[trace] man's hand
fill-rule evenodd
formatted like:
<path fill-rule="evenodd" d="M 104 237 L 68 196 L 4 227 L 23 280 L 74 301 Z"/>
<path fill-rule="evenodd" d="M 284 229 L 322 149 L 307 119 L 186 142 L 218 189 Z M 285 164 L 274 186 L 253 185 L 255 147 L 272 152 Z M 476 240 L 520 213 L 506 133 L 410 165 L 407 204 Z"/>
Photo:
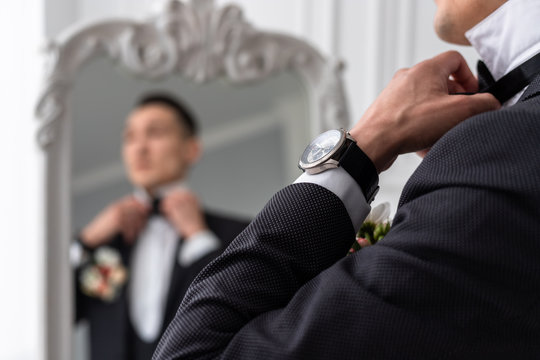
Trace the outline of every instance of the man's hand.
<path fill-rule="evenodd" d="M 186 239 L 199 232 L 207 229 L 202 210 L 199 202 L 196 196 L 192 193 L 186 190 L 179 190 L 171 193 L 164 198 L 161 205 L 161 210 L 176 229 Z"/>
<path fill-rule="evenodd" d="M 420 63 L 411 68 L 398 71 L 392 80 L 358 122 L 350 131 L 351 136 L 356 140 L 358 145 L 374 163 L 379 173 L 390 167 L 399 154 L 423 150 L 430 147 L 449 130 L 462 121 L 474 115 L 499 108 L 501 104 L 490 94 L 486 93 L 470 95 L 450 95 L 462 92 L 476 92 L 478 88 L 477 81 L 461 55 L 453 50 Z"/>
<path fill-rule="evenodd" d="M 137 237 L 145 225 L 148 217 L 149 209 L 138 201 L 132 196 L 128 196 L 111 204 L 95 217 L 93 221 L 85 227 L 81 233 L 81 240 L 87 247 L 94 248 L 109 242 L 117 233 L 121 233 L 127 242 L 132 243 Z"/>

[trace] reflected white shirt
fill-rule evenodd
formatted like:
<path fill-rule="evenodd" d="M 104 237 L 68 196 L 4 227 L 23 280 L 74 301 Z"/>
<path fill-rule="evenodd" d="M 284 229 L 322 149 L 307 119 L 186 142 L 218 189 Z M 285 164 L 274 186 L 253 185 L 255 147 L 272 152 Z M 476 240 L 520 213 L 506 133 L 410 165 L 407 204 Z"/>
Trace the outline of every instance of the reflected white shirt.
<path fill-rule="evenodd" d="M 210 231 L 205 231 L 198 233 L 183 241 L 179 248 L 179 235 L 170 222 L 162 216 L 153 216 L 148 219 L 146 226 L 140 234 L 134 249 L 131 261 L 131 276 L 129 288 L 129 315 L 135 330 L 140 338 L 148 342 L 154 341 L 160 334 L 167 301 L 167 297 L 175 260 L 182 266 L 186 267 L 210 252 L 219 248 L 220 244 L 216 236 Z M 185 184 L 178 182 L 159 188 L 156 192 L 157 196 L 162 197 L 175 190 L 185 188 Z M 151 198 L 143 189 L 135 189 L 135 197 L 143 203 L 150 204 Z"/>

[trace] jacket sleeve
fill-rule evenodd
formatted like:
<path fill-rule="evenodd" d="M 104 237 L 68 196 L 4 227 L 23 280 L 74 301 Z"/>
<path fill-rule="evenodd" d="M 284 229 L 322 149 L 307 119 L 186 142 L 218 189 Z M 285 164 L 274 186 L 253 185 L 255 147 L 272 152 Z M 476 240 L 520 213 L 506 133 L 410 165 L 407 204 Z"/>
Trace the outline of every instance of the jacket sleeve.
<path fill-rule="evenodd" d="M 522 357 L 540 353 L 537 337 L 540 333 L 540 269 L 538 265 L 540 222 L 540 169 L 539 126 L 525 121 L 508 126 L 508 120 L 489 115 L 469 120 L 444 137 L 430 152 L 406 187 L 390 233 L 380 243 L 344 257 L 355 235 L 343 205 L 336 196 L 314 184 L 295 184 L 279 192 L 254 221 L 232 244 L 225 253 L 204 270 L 193 283 L 176 316 L 161 341 L 153 359 L 322 359 L 469 358 L 507 356 Z"/>
<path fill-rule="evenodd" d="M 345 255 L 354 240 L 354 231 L 349 217 L 343 205 L 337 196 L 320 186 L 311 184 L 294 184 L 278 192 L 254 220 L 233 242 L 224 253 L 202 271 L 191 286 L 175 318 L 169 326 L 154 357 L 158 359 L 183 358 L 214 358 L 220 355 L 237 332 L 248 322 L 263 313 L 284 307 L 301 286 Z"/>

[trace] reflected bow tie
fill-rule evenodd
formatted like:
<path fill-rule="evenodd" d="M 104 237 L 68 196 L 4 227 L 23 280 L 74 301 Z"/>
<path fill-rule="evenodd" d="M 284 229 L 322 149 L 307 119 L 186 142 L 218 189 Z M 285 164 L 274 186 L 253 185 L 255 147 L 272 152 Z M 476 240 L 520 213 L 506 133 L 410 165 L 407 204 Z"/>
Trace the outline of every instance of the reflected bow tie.
<path fill-rule="evenodd" d="M 496 82 L 483 61 L 479 61 L 477 66 L 480 92 L 488 92 L 494 95 L 499 101 L 502 104 L 509 100 L 527 86 L 536 76 L 540 74 L 540 53 L 539 53 L 514 69 L 497 81 Z"/>
<path fill-rule="evenodd" d="M 162 215 L 161 209 L 160 208 L 162 200 L 161 198 L 153 198 L 152 200 L 150 213 L 148 214 L 151 216 L 158 215 Z"/>

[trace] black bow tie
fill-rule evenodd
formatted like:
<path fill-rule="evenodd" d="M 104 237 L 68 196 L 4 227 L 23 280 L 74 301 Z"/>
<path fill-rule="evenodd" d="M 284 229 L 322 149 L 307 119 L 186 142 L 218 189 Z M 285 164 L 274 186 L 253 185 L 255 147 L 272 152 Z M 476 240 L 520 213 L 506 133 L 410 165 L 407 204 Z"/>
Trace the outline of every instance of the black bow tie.
<path fill-rule="evenodd" d="M 496 82 L 491 73 L 484 62 L 480 60 L 477 63 L 478 82 L 480 91 L 481 91 L 491 86 Z"/>
<path fill-rule="evenodd" d="M 152 200 L 150 213 L 148 214 L 151 216 L 158 215 L 162 215 L 161 210 L 160 208 L 162 199 L 160 198 L 153 198 Z"/>
<path fill-rule="evenodd" d="M 536 76 L 540 74 L 540 53 L 539 53 L 514 69 L 497 81 L 496 82 L 485 64 L 481 61 L 479 61 L 477 66 L 480 92 L 488 92 L 494 95 L 499 101 L 502 104 L 509 100 L 527 86 Z"/>

